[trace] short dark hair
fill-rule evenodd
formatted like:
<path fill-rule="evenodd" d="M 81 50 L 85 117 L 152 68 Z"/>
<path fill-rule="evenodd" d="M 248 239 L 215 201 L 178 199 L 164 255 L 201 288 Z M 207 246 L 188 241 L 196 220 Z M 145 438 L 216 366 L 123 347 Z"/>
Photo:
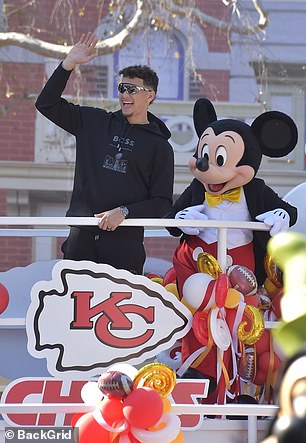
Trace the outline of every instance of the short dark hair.
<path fill-rule="evenodd" d="M 143 65 L 132 65 L 134 66 L 129 66 L 120 70 L 119 75 L 130 78 L 137 78 L 135 77 L 142 79 L 145 87 L 147 87 L 152 88 L 157 94 L 157 91 L 159 79 L 155 71 L 152 70 L 149 66 Z"/>

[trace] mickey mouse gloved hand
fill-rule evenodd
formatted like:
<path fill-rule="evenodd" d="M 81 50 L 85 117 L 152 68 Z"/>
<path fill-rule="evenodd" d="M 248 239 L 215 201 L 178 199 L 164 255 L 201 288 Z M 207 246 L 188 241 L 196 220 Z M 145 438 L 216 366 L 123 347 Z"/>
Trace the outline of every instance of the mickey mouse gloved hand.
<path fill-rule="evenodd" d="M 175 215 L 175 219 L 186 220 L 207 220 L 208 218 L 206 215 L 201 212 L 203 210 L 204 206 L 203 204 L 199 205 L 193 206 L 180 211 Z M 200 231 L 201 231 L 205 228 L 184 227 L 180 227 L 180 228 L 185 234 L 190 235 L 199 235 Z"/>
<path fill-rule="evenodd" d="M 290 219 L 289 214 L 284 210 L 279 208 L 274 210 L 266 212 L 257 216 L 256 215 L 256 220 L 264 222 L 267 225 L 271 227 L 270 231 L 270 235 L 273 236 L 278 233 L 287 231 L 289 229 L 289 225 Z"/>

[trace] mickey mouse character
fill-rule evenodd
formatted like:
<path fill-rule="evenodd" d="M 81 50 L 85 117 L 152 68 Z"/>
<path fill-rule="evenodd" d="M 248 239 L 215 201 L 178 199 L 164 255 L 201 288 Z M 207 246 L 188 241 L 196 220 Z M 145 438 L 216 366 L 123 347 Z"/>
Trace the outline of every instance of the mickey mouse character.
<path fill-rule="evenodd" d="M 276 111 L 266 112 L 258 116 L 251 125 L 235 119 L 226 119 L 218 120 L 213 104 L 207 98 L 200 98 L 195 102 L 193 116 L 195 129 L 199 138 L 197 149 L 193 157 L 189 162 L 189 167 L 194 178 L 191 183 L 173 205 L 168 218 L 195 220 L 261 221 L 270 227 L 270 231 L 254 231 L 243 229 L 228 229 L 227 234 L 227 252 L 232 263 L 245 266 L 255 273 L 259 285 L 265 280 L 264 258 L 269 237 L 286 230 L 297 221 L 297 209 L 281 199 L 263 180 L 255 177 L 261 163 L 262 155 L 270 157 L 283 157 L 293 150 L 297 142 L 297 128 L 292 119 L 286 114 Z M 176 273 L 178 290 L 181 297 L 183 284 L 187 278 L 198 271 L 194 250 L 198 247 L 217 258 L 217 229 L 213 228 L 167 228 L 173 236 L 181 236 L 180 244 L 174 253 L 173 263 Z M 182 350 L 183 361 L 185 359 L 183 345 Z"/>

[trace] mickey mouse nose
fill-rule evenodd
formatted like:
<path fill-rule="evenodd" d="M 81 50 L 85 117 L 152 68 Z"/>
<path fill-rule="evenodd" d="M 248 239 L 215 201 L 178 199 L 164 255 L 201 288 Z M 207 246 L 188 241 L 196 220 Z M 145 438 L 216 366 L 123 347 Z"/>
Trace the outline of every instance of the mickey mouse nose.
<path fill-rule="evenodd" d="M 201 171 L 203 172 L 207 171 L 209 167 L 208 159 L 205 155 L 205 157 L 200 157 L 202 158 L 197 159 L 196 164 L 196 168 Z"/>

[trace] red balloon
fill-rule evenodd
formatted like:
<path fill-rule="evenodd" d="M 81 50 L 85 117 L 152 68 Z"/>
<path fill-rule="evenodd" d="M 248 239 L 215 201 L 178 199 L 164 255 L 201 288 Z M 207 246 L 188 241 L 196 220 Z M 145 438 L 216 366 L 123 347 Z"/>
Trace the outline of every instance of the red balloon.
<path fill-rule="evenodd" d="M 92 411 L 81 416 L 75 425 L 75 428 L 78 428 L 78 432 L 79 436 L 78 443 L 91 443 L 100 441 L 104 443 L 110 443 L 111 441 L 110 437 L 110 433 L 97 422 L 93 416 Z"/>
<path fill-rule="evenodd" d="M 113 426 L 124 418 L 123 411 L 123 404 L 121 400 L 117 398 L 115 398 L 104 396 L 101 402 L 100 403 L 99 408 L 103 417 L 105 421 L 108 425 Z"/>
<path fill-rule="evenodd" d="M 227 294 L 227 292 L 230 286 L 231 286 L 229 276 L 226 274 L 221 274 L 218 278 L 216 282 L 215 293 L 215 297 L 216 305 L 220 308 L 224 307 L 225 302 Z"/>
<path fill-rule="evenodd" d="M 8 305 L 9 301 L 9 294 L 5 286 L 4 285 L 0 283 L 0 314 L 4 312 Z"/>
<path fill-rule="evenodd" d="M 123 414 L 130 424 L 132 426 L 138 427 L 146 429 L 156 424 L 162 416 L 163 412 L 163 401 L 158 392 L 150 388 L 144 387 L 135 389 L 123 400 Z"/>
<path fill-rule="evenodd" d="M 86 414 L 85 412 L 81 413 L 77 413 L 72 416 L 71 423 L 71 427 L 74 428 L 75 428 L 77 422 L 82 416 Z"/>
<path fill-rule="evenodd" d="M 198 311 L 194 314 L 192 322 L 192 328 L 195 336 L 199 342 L 205 346 L 207 345 L 208 341 L 208 312 L 206 311 Z"/>
<path fill-rule="evenodd" d="M 259 340 L 255 343 L 255 347 L 257 355 L 261 354 L 265 352 L 269 352 L 270 348 L 270 331 L 266 329 L 265 329 L 262 335 Z"/>
<path fill-rule="evenodd" d="M 259 355 L 257 363 L 257 367 L 262 371 L 264 371 L 267 373 L 268 373 L 270 361 L 270 352 L 264 352 L 263 354 Z M 272 369 L 272 373 L 279 369 L 281 365 L 281 361 L 279 357 L 274 353 L 273 365 Z"/>
<path fill-rule="evenodd" d="M 175 267 L 172 267 L 168 269 L 164 275 L 163 280 L 163 286 L 165 286 L 170 283 L 175 283 L 176 281 L 176 272 L 174 268 Z"/>
<path fill-rule="evenodd" d="M 260 370 L 257 367 L 256 374 L 256 375 L 253 381 L 254 384 L 258 386 L 261 386 L 265 384 L 267 377 L 267 372 L 265 369 L 264 371 Z"/>

